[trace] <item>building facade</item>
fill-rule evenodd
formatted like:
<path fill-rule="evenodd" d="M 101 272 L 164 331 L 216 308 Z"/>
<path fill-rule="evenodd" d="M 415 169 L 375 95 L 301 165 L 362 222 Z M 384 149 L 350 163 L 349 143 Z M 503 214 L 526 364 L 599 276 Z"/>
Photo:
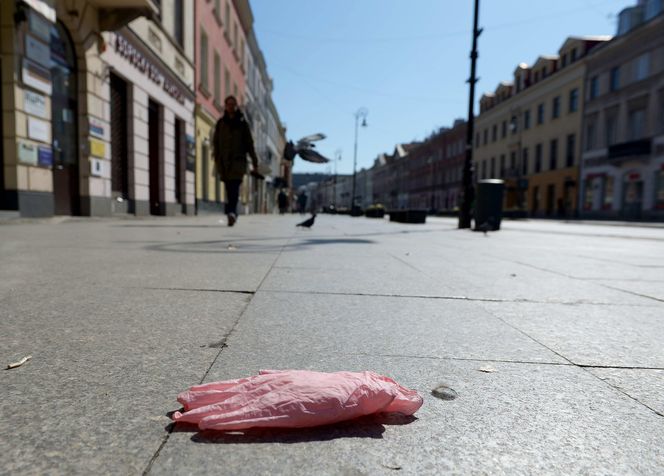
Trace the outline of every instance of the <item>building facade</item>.
<path fill-rule="evenodd" d="M 570 217 L 575 215 L 579 187 L 578 180 L 581 144 L 580 136 L 582 117 L 584 79 L 587 55 L 593 48 L 609 39 L 604 37 L 569 37 L 555 56 L 540 56 L 532 67 L 522 63 L 515 69 L 513 81 L 501 83 L 494 93 L 484 94 L 480 101 L 480 113 L 476 120 L 473 158 L 477 179 L 504 179 L 506 186 L 504 209 L 509 213 L 526 213 L 533 217 Z"/>
<path fill-rule="evenodd" d="M 178 213 L 193 213 L 193 161 L 186 144 L 193 131 L 193 75 L 191 34 L 193 30 L 193 16 L 187 13 L 187 0 L 158 4 L 151 0 L 127 0 L 120 9 L 111 0 L 38 0 L 10 1 L 0 2 L 2 91 L 2 122 L 3 144 L 0 157 L 0 195 L 2 209 L 16 210 L 23 216 L 78 215 L 107 216 L 116 213 L 170 215 Z M 163 49 L 157 54 L 152 43 L 158 41 Z M 177 16 L 176 4 L 182 14 Z"/>
<path fill-rule="evenodd" d="M 585 97 L 583 155 L 580 204 L 581 216 L 591 218 L 664 219 L 664 17 L 661 1 L 645 1 L 623 11 L 619 18 L 618 34 L 614 39 L 596 50 L 588 59 Z"/>

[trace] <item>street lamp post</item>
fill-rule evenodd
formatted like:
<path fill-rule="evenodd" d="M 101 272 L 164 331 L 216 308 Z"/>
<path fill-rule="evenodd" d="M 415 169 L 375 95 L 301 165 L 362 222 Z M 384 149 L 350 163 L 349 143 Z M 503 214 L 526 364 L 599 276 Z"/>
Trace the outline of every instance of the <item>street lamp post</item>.
<path fill-rule="evenodd" d="M 466 154 L 463 171 L 463 198 L 459 215 L 458 228 L 471 228 L 471 209 L 475 193 L 473 181 L 474 171 L 472 153 L 474 130 L 474 105 L 475 85 L 477 81 L 476 74 L 476 63 L 478 55 L 477 50 L 477 40 L 483 30 L 478 28 L 479 0 L 474 0 L 474 7 L 473 33 L 472 44 L 472 48 L 470 56 L 471 60 L 471 75 L 468 81 L 470 86 L 468 117 L 466 141 Z"/>
<path fill-rule="evenodd" d="M 356 172 L 357 162 L 358 140 L 358 134 L 360 117 L 362 120 L 361 127 L 367 127 L 366 118 L 368 114 L 369 110 L 363 107 L 356 111 L 354 115 L 355 119 L 355 132 L 354 155 L 353 171 L 352 182 L 351 207 L 351 215 L 355 209 L 356 187 Z"/>
<path fill-rule="evenodd" d="M 333 193 L 333 204 L 336 210 L 337 204 L 337 199 L 336 201 L 337 196 L 336 191 L 338 174 L 337 173 L 337 163 L 341 160 L 342 154 L 342 153 L 341 149 L 337 149 L 335 152 L 334 165 L 334 170 Z"/>

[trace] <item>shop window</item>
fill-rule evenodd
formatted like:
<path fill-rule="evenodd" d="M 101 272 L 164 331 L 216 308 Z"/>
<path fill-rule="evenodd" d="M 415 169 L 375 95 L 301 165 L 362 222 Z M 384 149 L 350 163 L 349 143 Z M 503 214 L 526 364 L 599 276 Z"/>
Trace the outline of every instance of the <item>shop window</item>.
<path fill-rule="evenodd" d="M 541 172 L 542 166 L 542 145 L 541 143 L 536 145 L 535 150 L 535 165 L 534 172 L 537 173 Z"/>
<path fill-rule="evenodd" d="M 589 176 L 584 181 L 583 207 L 583 211 L 591 211 L 593 208 L 593 201 L 595 181 L 593 177 Z"/>
<path fill-rule="evenodd" d="M 554 171 L 557 167 L 558 145 L 558 139 L 554 139 L 550 141 L 550 156 L 549 169 Z"/>
<path fill-rule="evenodd" d="M 538 125 L 544 123 L 544 115 L 545 113 L 544 104 L 542 103 L 538 105 L 537 112 L 537 123 Z"/>
<path fill-rule="evenodd" d="M 655 173 L 655 208 L 660 209 L 664 209 L 664 169 L 661 169 Z"/>
<path fill-rule="evenodd" d="M 604 176 L 602 183 L 602 210 L 612 210 L 613 204 L 614 184 L 614 180 L 613 176 Z"/>
<path fill-rule="evenodd" d="M 523 175 L 527 175 L 529 171 L 529 149 L 525 147 L 522 151 L 522 173 Z"/>
<path fill-rule="evenodd" d="M 576 134 L 570 134 L 567 136 L 566 147 L 566 167 L 573 167 L 575 160 Z"/>
<path fill-rule="evenodd" d="M 524 114 L 523 119 L 524 122 L 523 127 L 526 131 L 527 130 L 530 128 L 530 110 L 525 110 L 523 114 Z"/>
<path fill-rule="evenodd" d="M 560 105 L 561 101 L 560 100 L 560 96 L 557 96 L 553 98 L 552 105 L 552 119 L 557 119 L 560 115 Z"/>
<path fill-rule="evenodd" d="M 578 107 L 579 97 L 578 89 L 575 88 L 570 91 L 569 96 L 569 103 L 568 112 L 571 113 L 576 112 L 578 111 Z"/>

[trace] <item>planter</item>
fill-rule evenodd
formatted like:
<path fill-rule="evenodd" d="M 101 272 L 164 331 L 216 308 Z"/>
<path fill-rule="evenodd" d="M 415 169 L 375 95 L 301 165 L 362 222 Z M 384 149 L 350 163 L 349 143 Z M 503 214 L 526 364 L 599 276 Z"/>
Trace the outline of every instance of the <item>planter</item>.
<path fill-rule="evenodd" d="M 390 216 L 390 221 L 402 223 L 419 224 L 423 224 L 426 222 L 427 210 L 425 209 L 407 209 L 405 210 L 393 210 L 388 212 Z"/>
<path fill-rule="evenodd" d="M 372 209 L 370 208 L 366 210 L 365 215 L 368 218 L 384 218 L 385 214 L 385 210 L 382 208 L 376 208 Z"/>

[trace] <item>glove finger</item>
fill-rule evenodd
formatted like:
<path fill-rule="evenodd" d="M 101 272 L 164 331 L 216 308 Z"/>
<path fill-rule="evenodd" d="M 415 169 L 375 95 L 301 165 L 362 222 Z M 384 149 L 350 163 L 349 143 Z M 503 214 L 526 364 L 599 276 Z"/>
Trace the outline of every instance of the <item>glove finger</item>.
<path fill-rule="evenodd" d="M 188 411 L 215 403 L 221 403 L 239 394 L 238 393 L 230 390 L 226 391 L 220 390 L 205 390 L 203 391 L 185 391 L 178 395 L 177 399 L 179 403 L 183 405 L 185 411 Z"/>
<path fill-rule="evenodd" d="M 263 412 L 258 412 L 259 415 L 256 415 L 257 412 L 248 412 L 241 410 L 225 415 L 211 415 L 199 421 L 198 425 L 201 430 L 222 430 L 226 431 L 241 430 L 257 427 L 288 427 L 288 422 L 292 418 L 288 415 L 267 415 L 259 416 Z"/>
<path fill-rule="evenodd" d="M 238 411 L 242 411 L 243 407 L 247 405 L 246 399 L 242 398 L 229 399 L 229 400 L 200 407 L 191 410 L 184 413 L 179 412 L 175 412 L 171 418 L 176 422 L 181 422 L 198 424 L 203 418 L 213 415 L 217 415 L 221 416 Z"/>

